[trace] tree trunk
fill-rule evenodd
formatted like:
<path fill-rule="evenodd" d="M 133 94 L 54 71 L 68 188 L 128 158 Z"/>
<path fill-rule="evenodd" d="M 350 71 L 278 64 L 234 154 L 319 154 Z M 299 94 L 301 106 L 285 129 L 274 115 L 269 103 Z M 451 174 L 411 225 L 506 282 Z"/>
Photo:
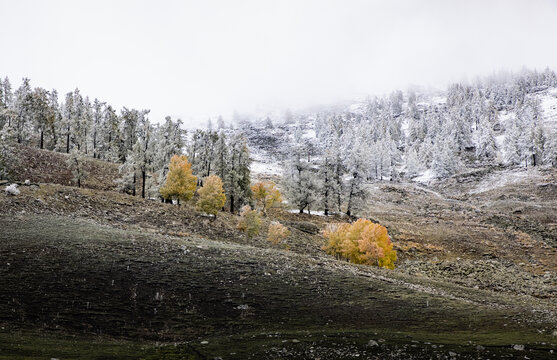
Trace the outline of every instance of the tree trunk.
<path fill-rule="evenodd" d="M 70 137 L 69 128 L 68 130 L 67 137 L 66 152 L 67 153 L 69 153 L 70 147 Z"/>
<path fill-rule="evenodd" d="M 146 176 L 146 172 L 144 169 L 142 172 L 142 198 L 145 198 L 145 188 Z"/>
<path fill-rule="evenodd" d="M 230 212 L 233 213 L 234 213 L 234 196 L 232 195 L 230 195 Z"/>
<path fill-rule="evenodd" d="M 41 130 L 40 139 L 40 149 L 43 149 L 44 139 L 44 132 L 45 131 Z"/>
<path fill-rule="evenodd" d="M 136 175 L 134 172 L 133 180 L 133 184 L 132 193 L 135 198 L 136 194 Z"/>

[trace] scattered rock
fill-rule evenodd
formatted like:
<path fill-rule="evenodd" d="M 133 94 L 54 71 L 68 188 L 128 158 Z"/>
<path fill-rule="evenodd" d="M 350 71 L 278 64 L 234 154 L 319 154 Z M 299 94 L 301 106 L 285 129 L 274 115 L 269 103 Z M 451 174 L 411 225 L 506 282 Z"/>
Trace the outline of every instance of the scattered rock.
<path fill-rule="evenodd" d="M 519 351 L 523 351 L 525 350 L 525 346 L 523 345 L 522 345 L 516 344 L 518 345 L 514 345 L 513 348 L 515 350 Z"/>
<path fill-rule="evenodd" d="M 379 346 L 378 342 L 377 342 L 374 340 L 370 340 L 367 345 L 370 347 L 372 347 Z"/>

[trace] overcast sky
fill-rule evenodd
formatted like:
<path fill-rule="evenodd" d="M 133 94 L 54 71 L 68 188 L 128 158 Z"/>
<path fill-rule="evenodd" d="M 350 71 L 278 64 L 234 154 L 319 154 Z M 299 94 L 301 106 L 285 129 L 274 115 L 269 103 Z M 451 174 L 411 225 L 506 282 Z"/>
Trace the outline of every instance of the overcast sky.
<path fill-rule="evenodd" d="M 61 94 L 78 87 L 83 94 L 99 98 L 114 105 L 151 109 L 151 120 L 160 121 L 166 114 L 192 122 L 222 113 L 227 119 L 235 108 L 241 112 L 332 103 L 369 94 L 380 94 L 412 84 L 442 86 L 449 82 L 501 70 L 518 70 L 523 67 L 543 69 L 548 66 L 557 71 L 557 1 L 488 1 L 415 1 L 324 1 L 243 0 L 203 1 L 54 1 L 0 0 L 0 50 L 0 77 L 9 76 L 14 87 L 19 85 L 22 77 L 30 77 L 33 86 L 56 88 Z"/>

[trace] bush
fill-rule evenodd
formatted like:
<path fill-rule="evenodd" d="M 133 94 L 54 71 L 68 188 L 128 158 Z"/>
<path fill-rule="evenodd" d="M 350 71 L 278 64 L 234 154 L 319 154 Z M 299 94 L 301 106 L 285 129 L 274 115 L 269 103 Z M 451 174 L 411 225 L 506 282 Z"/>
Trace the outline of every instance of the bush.
<path fill-rule="evenodd" d="M 273 222 L 269 225 L 268 234 L 268 241 L 270 241 L 273 245 L 277 245 L 285 240 L 291 233 L 286 226 L 285 226 L 278 222 Z"/>
<path fill-rule="evenodd" d="M 257 211 L 251 209 L 250 205 L 245 205 L 247 206 L 242 207 L 240 214 L 240 220 L 237 226 L 238 229 L 246 233 L 249 238 L 251 238 L 259 234 L 261 223 L 261 219 Z"/>
<path fill-rule="evenodd" d="M 226 197 L 224 192 L 222 180 L 216 175 L 212 175 L 205 178 L 204 185 L 197 191 L 199 196 L 196 206 L 197 210 L 202 212 L 216 216 L 218 212 L 224 205 L 226 201 Z"/>
<path fill-rule="evenodd" d="M 356 264 L 364 264 L 375 265 L 390 269 L 394 269 L 394 264 L 397 258 L 396 252 L 393 248 L 393 245 L 385 227 L 365 219 L 358 219 L 354 224 L 342 224 L 330 227 L 324 232 L 324 236 L 328 239 L 328 243 L 324 248 L 329 254 L 341 256 Z"/>
<path fill-rule="evenodd" d="M 18 185 L 14 183 L 10 185 L 5 188 L 5 191 L 7 195 L 11 195 L 15 196 L 20 194 L 20 190 L 18 189 Z"/>

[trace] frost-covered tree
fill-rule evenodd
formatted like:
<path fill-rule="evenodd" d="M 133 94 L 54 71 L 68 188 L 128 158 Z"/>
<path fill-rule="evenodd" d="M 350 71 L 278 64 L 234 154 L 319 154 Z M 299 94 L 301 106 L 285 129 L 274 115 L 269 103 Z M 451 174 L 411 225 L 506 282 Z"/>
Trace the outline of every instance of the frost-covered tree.
<path fill-rule="evenodd" d="M 307 161 L 307 156 L 303 149 L 303 146 L 295 146 L 292 151 L 289 160 L 287 161 L 283 170 L 283 185 L 288 202 L 294 206 L 302 213 L 307 208 L 310 213 L 311 207 L 317 203 L 318 199 L 318 182 L 317 177 L 311 163 Z"/>
<path fill-rule="evenodd" d="M 418 175 L 425 170 L 423 164 L 418 155 L 418 153 L 412 146 L 405 155 L 404 161 L 405 167 L 405 172 L 406 178 L 410 179 Z"/>
<path fill-rule="evenodd" d="M 231 212 L 236 212 L 236 210 L 246 204 L 250 203 L 252 196 L 250 182 L 250 165 L 249 152 L 246 139 L 243 135 L 238 134 L 231 137 L 229 146 L 230 152 L 228 173 L 226 177 L 225 186 L 226 195 L 229 200 Z"/>
<path fill-rule="evenodd" d="M 34 126 L 35 130 L 38 134 L 39 140 L 39 148 L 42 149 L 44 148 L 44 135 L 48 128 L 50 111 L 49 106 L 49 96 L 48 92 L 44 89 L 40 88 L 35 88 L 33 92 L 30 95 L 31 99 L 32 115 L 34 122 Z"/>
<path fill-rule="evenodd" d="M 15 115 L 15 131 L 18 143 L 24 143 L 29 139 L 32 127 L 33 103 L 30 81 L 28 78 L 24 78 L 22 84 L 15 92 L 15 101 L 14 105 Z"/>
<path fill-rule="evenodd" d="M 90 132 L 91 138 L 92 150 L 93 158 L 99 158 L 99 152 L 101 151 L 103 144 L 102 144 L 100 136 L 103 124 L 104 112 L 104 107 L 107 103 L 102 102 L 95 98 L 92 107 L 92 127 Z"/>
<path fill-rule="evenodd" d="M 433 153 L 432 165 L 431 166 L 437 178 L 446 178 L 451 176 L 459 170 L 460 164 L 458 157 L 453 149 L 452 144 L 448 139 L 442 139 L 438 138 L 435 145 L 436 147 Z"/>
<path fill-rule="evenodd" d="M 477 130 L 477 142 L 475 152 L 475 156 L 478 158 L 495 158 L 497 154 L 497 145 L 492 125 L 488 118 L 483 118 L 479 124 L 479 130 Z"/>
<path fill-rule="evenodd" d="M 365 144 L 363 140 L 357 139 L 357 140 L 351 152 L 347 162 L 347 171 L 350 177 L 347 187 L 347 203 L 346 214 L 350 216 L 363 209 L 366 196 L 366 192 L 364 186 L 364 182 L 366 178 L 366 175 L 369 171 L 367 167 L 369 162 Z"/>
<path fill-rule="evenodd" d="M 85 168 L 85 157 L 83 152 L 77 148 L 73 148 L 67 159 L 66 163 L 68 167 L 72 173 L 73 179 L 76 183 L 78 187 L 81 187 L 83 181 L 88 174 Z"/>

